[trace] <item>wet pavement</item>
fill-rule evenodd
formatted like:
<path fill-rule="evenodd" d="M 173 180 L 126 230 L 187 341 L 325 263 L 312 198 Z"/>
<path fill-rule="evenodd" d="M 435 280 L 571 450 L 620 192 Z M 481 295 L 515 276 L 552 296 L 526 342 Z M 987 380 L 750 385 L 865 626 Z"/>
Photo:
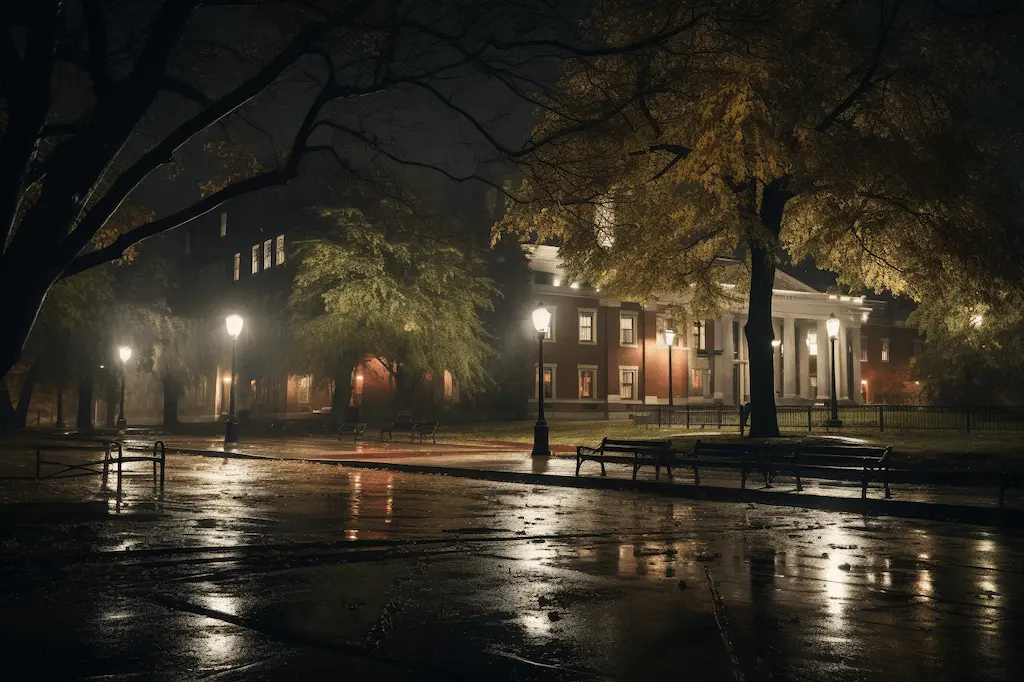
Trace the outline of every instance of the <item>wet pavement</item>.
<path fill-rule="evenodd" d="M 39 679 L 168 680 L 290 680 L 371 676 L 383 680 L 625 680 L 694 677 L 711 680 L 1020 679 L 1024 673 L 1024 536 L 972 526 L 875 518 L 781 507 L 684 501 L 640 494 L 490 482 L 305 463 L 171 456 L 163 496 L 144 472 L 127 478 L 120 503 L 95 477 L 46 481 L 0 480 L 0 652 Z"/>

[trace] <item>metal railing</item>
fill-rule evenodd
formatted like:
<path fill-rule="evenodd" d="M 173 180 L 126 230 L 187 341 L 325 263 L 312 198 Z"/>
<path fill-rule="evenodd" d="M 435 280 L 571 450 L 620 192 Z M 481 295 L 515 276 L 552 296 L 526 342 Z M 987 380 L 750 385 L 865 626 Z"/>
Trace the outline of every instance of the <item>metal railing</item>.
<path fill-rule="evenodd" d="M 943 430 L 967 432 L 1005 432 L 1024 431 L 1024 406 L 973 406 L 965 407 L 922 405 L 843 405 L 838 408 L 838 415 L 845 428 L 904 431 L 911 430 Z M 686 404 L 679 406 L 651 406 L 637 413 L 658 426 L 673 426 L 689 428 L 731 428 L 744 432 L 745 427 L 740 406 L 717 404 Z M 783 430 L 807 430 L 826 429 L 826 421 L 830 419 L 830 408 L 824 404 L 802 406 L 794 405 L 779 405 L 776 410 L 779 427 Z"/>
<path fill-rule="evenodd" d="M 105 487 L 111 467 L 115 468 L 117 500 L 122 497 L 122 478 L 128 473 L 122 465 L 134 462 L 152 462 L 152 475 L 154 486 L 159 485 L 160 490 L 164 489 L 166 461 L 165 445 L 163 441 L 155 441 L 151 454 L 140 454 L 125 456 L 126 445 L 121 441 L 100 439 L 76 439 L 75 442 L 52 443 L 40 444 L 35 447 L 35 480 L 96 475 L 101 476 Z M 59 452 L 102 452 L 102 459 L 83 462 L 74 462 L 44 459 L 44 453 L 57 453 Z M 44 473 L 43 466 L 53 467 Z M 131 451 L 140 452 L 139 448 L 131 447 Z M 147 452 L 148 448 L 140 451 Z"/>

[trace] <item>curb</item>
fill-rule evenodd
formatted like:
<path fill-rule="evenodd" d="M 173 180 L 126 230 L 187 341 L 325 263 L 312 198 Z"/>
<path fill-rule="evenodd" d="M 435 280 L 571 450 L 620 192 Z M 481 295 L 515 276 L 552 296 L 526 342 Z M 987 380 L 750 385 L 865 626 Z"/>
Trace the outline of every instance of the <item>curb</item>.
<path fill-rule="evenodd" d="M 168 452 L 215 458 L 305 462 L 355 468 L 450 476 L 457 478 L 584 489 L 627 491 L 702 501 L 752 503 L 868 515 L 951 522 L 990 526 L 1024 527 L 1024 510 L 924 502 L 790 494 L 748 489 L 685 485 L 653 481 L 584 477 L 571 477 L 552 474 L 521 472 L 509 472 L 479 469 L 357 460 L 327 459 L 308 457 L 301 458 L 182 448 L 168 448 Z"/>

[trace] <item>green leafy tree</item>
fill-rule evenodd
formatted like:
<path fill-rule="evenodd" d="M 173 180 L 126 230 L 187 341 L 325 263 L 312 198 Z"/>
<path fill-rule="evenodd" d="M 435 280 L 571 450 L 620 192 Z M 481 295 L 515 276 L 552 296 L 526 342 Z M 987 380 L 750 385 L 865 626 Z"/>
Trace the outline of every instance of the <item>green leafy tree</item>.
<path fill-rule="evenodd" d="M 352 369 L 367 355 L 375 356 L 395 374 L 401 400 L 410 400 L 418 380 L 425 372 L 437 376 L 449 370 L 463 390 L 474 392 L 489 385 L 485 366 L 493 352 L 480 314 L 491 309 L 495 290 L 491 281 L 479 274 L 481 263 L 446 241 L 429 234 L 413 234 L 390 220 L 373 225 L 365 214 L 355 208 L 328 211 L 323 218 L 334 226 L 322 236 L 301 244 L 298 254 L 299 264 L 290 303 L 295 318 L 294 339 L 298 357 L 311 371 L 333 378 L 335 386 L 333 410 L 342 415 L 350 394 Z"/>
<path fill-rule="evenodd" d="M 1007 295 L 989 304 L 963 301 L 953 297 L 926 301 L 909 317 L 908 323 L 915 325 L 927 338 L 923 354 L 914 361 L 914 378 L 922 383 L 930 401 L 940 404 L 961 405 L 1024 404 L 1024 296 Z"/>
<path fill-rule="evenodd" d="M 594 42 L 642 44 L 649 36 L 672 36 L 627 54 L 593 52 L 565 63 L 558 96 L 540 99 L 542 120 L 534 132 L 535 146 L 520 157 L 525 183 L 500 231 L 559 241 L 569 273 L 623 297 L 645 299 L 662 290 L 687 294 L 691 314 L 717 310 L 725 301 L 722 285 L 731 257 L 746 262 L 748 321 L 744 329 L 750 350 L 752 436 L 778 436 L 773 387 L 771 306 L 775 267 L 783 251 L 839 273 L 840 283 L 922 298 L 937 297 L 958 287 L 980 301 L 1020 285 L 1024 278 L 1020 221 L 1010 207 L 1020 205 L 1020 192 L 1001 176 L 1016 142 L 1007 113 L 1017 104 L 999 93 L 1005 79 L 1018 77 L 999 50 L 1013 45 L 1005 13 L 1016 6 L 984 2 L 964 13 L 949 3 L 920 0 L 737 0 L 727 1 L 609 0 L 599 3 L 585 24 Z M 978 113 L 985 106 L 1002 114 L 999 120 Z"/>

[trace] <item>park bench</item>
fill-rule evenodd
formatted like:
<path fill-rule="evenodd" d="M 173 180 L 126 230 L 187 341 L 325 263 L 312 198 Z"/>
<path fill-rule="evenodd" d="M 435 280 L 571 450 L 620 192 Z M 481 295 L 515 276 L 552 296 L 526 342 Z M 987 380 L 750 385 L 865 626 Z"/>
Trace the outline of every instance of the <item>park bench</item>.
<path fill-rule="evenodd" d="M 790 475 L 795 477 L 798 491 L 803 491 L 802 478 L 822 478 L 835 480 L 843 478 L 842 474 L 858 473 L 861 483 L 861 497 L 866 498 L 868 485 L 873 481 L 882 484 L 887 499 L 891 497 L 889 482 L 889 461 L 892 447 L 823 445 L 808 443 L 776 445 L 771 449 L 766 466 L 770 476 L 776 474 Z"/>
<path fill-rule="evenodd" d="M 385 435 L 387 436 L 386 440 L 392 440 L 395 434 L 409 434 L 411 440 L 414 435 L 418 423 L 410 420 L 393 421 L 389 425 L 381 427 L 381 434 L 380 439 L 385 441 Z"/>
<path fill-rule="evenodd" d="M 125 452 L 129 449 L 122 440 L 86 439 L 77 438 L 72 441 L 56 443 L 38 443 L 35 448 L 36 452 L 35 480 L 77 477 L 81 476 L 96 475 L 102 476 L 105 485 L 111 467 L 115 467 L 117 496 L 121 497 L 122 479 L 125 474 L 124 464 L 135 462 L 152 462 L 152 475 L 155 486 L 159 477 L 160 490 L 164 488 L 166 460 L 164 441 L 156 441 L 153 446 L 151 455 L 148 448 L 131 447 L 130 450 L 139 454 L 125 456 Z M 102 458 L 85 462 L 71 462 L 54 459 L 44 459 L 44 455 L 51 456 L 61 452 L 93 452 L 102 453 Z M 43 466 L 59 468 L 44 473 Z"/>
<path fill-rule="evenodd" d="M 631 414 L 630 416 L 634 422 L 634 425 L 638 427 L 641 426 L 648 427 L 653 423 L 653 419 L 651 414 L 647 413 L 639 413 L 635 414 Z"/>
<path fill-rule="evenodd" d="M 594 461 L 600 463 L 602 476 L 606 475 L 605 463 L 610 462 L 630 464 L 634 464 L 634 480 L 636 476 L 636 461 L 641 457 L 651 460 L 647 463 L 656 466 L 656 476 L 659 476 L 659 468 L 662 459 L 653 452 L 668 450 L 671 444 L 669 440 L 617 440 L 604 438 L 598 447 L 577 446 L 576 476 L 579 476 L 582 463 L 586 461 Z"/>
<path fill-rule="evenodd" d="M 693 467 L 695 484 L 700 485 L 699 469 L 701 466 L 713 468 L 739 470 L 741 474 L 741 489 L 745 489 L 748 476 L 754 471 L 759 470 L 764 475 L 766 487 L 771 487 L 770 471 L 766 466 L 767 462 L 766 457 L 769 451 L 768 446 L 754 443 L 725 443 L 697 440 L 692 450 L 688 453 L 680 453 L 677 457 L 678 463 Z"/>
<path fill-rule="evenodd" d="M 436 429 L 438 425 L 438 422 L 418 422 L 414 427 L 411 436 L 411 440 L 418 437 L 421 443 L 424 442 L 425 437 L 431 437 L 432 443 L 436 443 Z"/>
<path fill-rule="evenodd" d="M 354 443 L 362 439 L 367 423 L 347 423 L 340 426 L 337 431 L 337 435 L 339 442 L 343 436 L 351 436 Z"/>

